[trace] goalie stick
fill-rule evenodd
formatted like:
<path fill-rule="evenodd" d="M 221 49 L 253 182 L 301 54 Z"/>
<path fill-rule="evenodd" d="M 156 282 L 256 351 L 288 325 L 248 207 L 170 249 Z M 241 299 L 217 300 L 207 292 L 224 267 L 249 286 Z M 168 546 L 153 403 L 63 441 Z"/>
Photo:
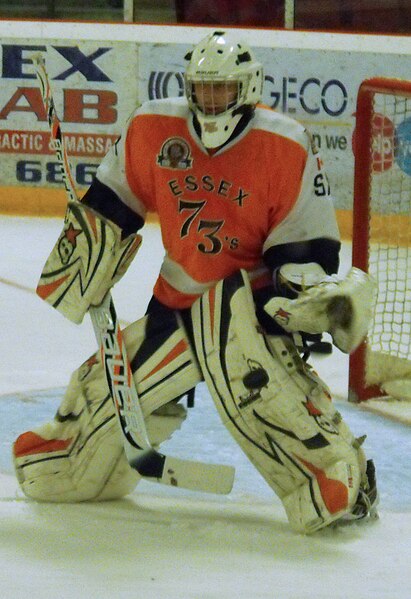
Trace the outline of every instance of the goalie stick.
<path fill-rule="evenodd" d="M 96 307 L 90 306 L 89 310 L 95 334 L 99 345 L 106 378 L 123 436 L 125 453 L 130 465 L 143 477 L 152 481 L 193 490 L 225 494 L 231 491 L 234 479 L 234 467 L 225 465 L 211 464 L 171 457 L 158 452 L 151 446 L 148 436 L 143 415 L 114 304 L 109 291 L 100 305 Z M 72 201 L 79 201 L 76 192 L 69 165 L 60 123 L 55 107 L 44 59 L 40 54 L 32 57 L 41 86 L 43 102 L 46 110 L 52 138 L 68 199 Z"/>

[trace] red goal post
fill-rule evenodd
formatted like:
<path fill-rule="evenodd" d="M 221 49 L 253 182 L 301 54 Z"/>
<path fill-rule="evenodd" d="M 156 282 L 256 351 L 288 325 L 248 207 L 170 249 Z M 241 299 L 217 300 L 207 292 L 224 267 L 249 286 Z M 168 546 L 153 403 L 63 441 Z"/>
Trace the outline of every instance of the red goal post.
<path fill-rule="evenodd" d="M 411 399 L 411 179 L 411 81 L 385 78 L 373 78 L 363 82 L 358 91 L 354 143 L 355 164 L 354 175 L 353 230 L 352 261 L 354 265 L 373 275 L 378 282 L 378 293 L 374 319 L 366 341 L 349 357 L 349 397 L 351 401 L 362 401 L 383 396 L 391 396 L 397 399 Z"/>

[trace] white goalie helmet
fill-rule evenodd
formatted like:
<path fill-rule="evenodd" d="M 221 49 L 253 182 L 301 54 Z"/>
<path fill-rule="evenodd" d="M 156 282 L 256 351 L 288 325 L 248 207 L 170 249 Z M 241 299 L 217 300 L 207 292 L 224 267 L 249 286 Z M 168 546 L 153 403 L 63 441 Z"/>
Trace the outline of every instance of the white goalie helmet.
<path fill-rule="evenodd" d="M 246 112 L 246 106 L 251 110 L 261 98 L 263 82 L 263 72 L 262 65 L 256 61 L 248 45 L 233 38 L 232 34 L 220 31 L 216 31 L 201 41 L 186 57 L 190 60 L 185 73 L 186 94 L 190 108 L 195 115 L 201 128 L 200 137 L 205 147 L 212 149 L 223 145 L 231 136 L 242 117 Z"/>

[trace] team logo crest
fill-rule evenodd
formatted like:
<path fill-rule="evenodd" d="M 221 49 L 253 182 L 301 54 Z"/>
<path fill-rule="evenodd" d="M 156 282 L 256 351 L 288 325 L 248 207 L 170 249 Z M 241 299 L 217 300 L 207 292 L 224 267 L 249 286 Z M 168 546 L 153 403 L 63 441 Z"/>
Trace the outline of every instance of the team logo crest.
<path fill-rule="evenodd" d="M 191 167 L 193 161 L 191 155 L 191 150 L 187 142 L 181 138 L 174 137 L 167 140 L 163 145 L 157 158 L 157 162 L 161 167 L 173 169 L 187 169 Z"/>

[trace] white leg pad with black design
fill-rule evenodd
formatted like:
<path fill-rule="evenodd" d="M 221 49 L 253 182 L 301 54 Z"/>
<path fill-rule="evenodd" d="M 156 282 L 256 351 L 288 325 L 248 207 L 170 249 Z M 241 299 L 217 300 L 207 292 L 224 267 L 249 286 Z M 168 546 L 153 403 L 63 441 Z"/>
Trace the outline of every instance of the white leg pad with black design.
<path fill-rule="evenodd" d="M 75 372 L 56 415 L 52 421 L 19 436 L 13 447 L 14 462 L 18 480 L 23 491 L 27 496 L 40 501 L 59 502 L 96 501 L 119 498 L 131 492 L 141 478 L 129 465 L 124 452 L 122 435 L 108 389 L 99 354 L 95 354 Z M 186 416 L 186 408 L 172 400 L 187 392 L 201 380 L 201 375 L 185 334 L 175 315 L 171 314 L 169 322 L 156 324 L 152 317 L 147 316 L 129 326 L 124 332 L 125 343 L 130 357 L 150 440 L 154 448 L 170 437 L 182 424 Z"/>
<path fill-rule="evenodd" d="M 323 527 L 351 512 L 359 493 L 365 471 L 365 457 L 356 440 L 331 402 L 328 388 L 301 359 L 292 342 L 286 337 L 268 337 L 264 335 L 256 319 L 251 291 L 246 273 L 242 272 L 221 282 L 196 302 L 192 310 L 196 350 L 205 380 L 224 423 L 248 457 L 282 501 L 291 525 L 297 532 L 310 533 Z"/>

